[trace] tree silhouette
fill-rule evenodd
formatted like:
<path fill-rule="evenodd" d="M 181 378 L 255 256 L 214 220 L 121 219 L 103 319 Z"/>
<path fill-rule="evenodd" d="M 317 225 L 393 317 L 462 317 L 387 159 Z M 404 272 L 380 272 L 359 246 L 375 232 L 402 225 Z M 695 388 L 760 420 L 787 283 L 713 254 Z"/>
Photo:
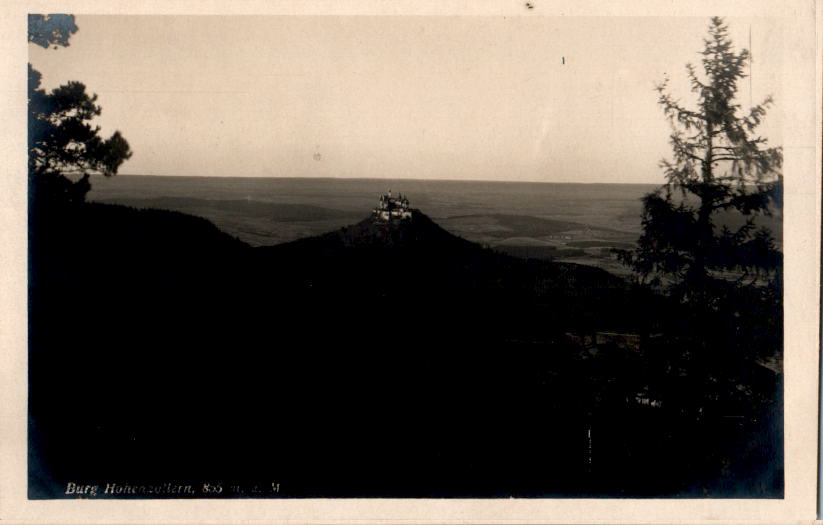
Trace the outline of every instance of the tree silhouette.
<path fill-rule="evenodd" d="M 781 258 L 770 230 L 756 226 L 755 216 L 772 214 L 773 207 L 780 205 L 777 195 L 781 182 L 782 151 L 780 147 L 769 147 L 766 139 L 756 133 L 772 101 L 771 96 L 745 112 L 735 101 L 739 81 L 746 77 L 745 68 L 750 55 L 748 50 L 734 51 L 727 27 L 721 18 L 713 17 L 710 24 L 702 53 L 703 76 L 691 63 L 686 66 L 692 92 L 698 96 L 693 110 L 683 105 L 668 90 L 668 77 L 657 87 L 660 104 L 672 127 L 670 138 L 672 159 L 660 161 L 667 183 L 643 199 L 642 233 L 636 250 L 619 254 L 621 259 L 633 269 L 642 282 L 666 286 L 675 296 L 688 301 L 710 303 L 717 289 L 731 285 L 749 285 L 777 275 Z M 732 228 L 721 219 L 730 215 L 743 217 L 742 225 Z"/>
<path fill-rule="evenodd" d="M 92 126 L 91 121 L 101 113 L 101 107 L 96 102 L 98 96 L 87 94 L 84 84 L 73 80 L 48 92 L 41 88 L 42 75 L 28 64 L 28 131 L 29 175 L 30 189 L 34 202 L 47 201 L 54 203 L 82 202 L 90 188 L 89 173 L 98 173 L 108 176 L 115 175 L 121 164 L 132 155 L 128 143 L 118 131 L 106 140 L 101 137 L 99 126 Z M 51 45 L 68 46 L 69 35 L 77 31 L 73 15 L 29 15 L 29 41 L 46 48 Z M 65 176 L 69 173 L 83 175 L 77 180 L 72 180 Z"/>
<path fill-rule="evenodd" d="M 52 45 L 65 47 L 69 45 L 69 39 L 70 35 L 75 33 L 78 29 L 73 15 L 61 14 L 52 14 L 48 15 L 36 14 L 30 14 L 28 17 L 28 42 L 34 43 L 44 48 L 47 48 Z"/>

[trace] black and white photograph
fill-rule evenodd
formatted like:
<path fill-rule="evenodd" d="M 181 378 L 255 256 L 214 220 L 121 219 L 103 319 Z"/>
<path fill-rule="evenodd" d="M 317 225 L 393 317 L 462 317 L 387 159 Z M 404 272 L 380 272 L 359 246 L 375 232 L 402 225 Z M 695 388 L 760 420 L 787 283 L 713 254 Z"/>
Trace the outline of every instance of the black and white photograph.
<path fill-rule="evenodd" d="M 785 79 L 798 72 L 785 43 L 797 30 L 791 18 L 736 11 L 697 16 L 564 16 L 536 0 L 516 3 L 516 13 L 477 16 L 106 14 L 30 11 L 16 23 L 27 24 L 25 488 L 26 500 L 568 500 L 786 500 L 791 478 L 787 461 L 787 380 L 788 346 L 786 268 L 792 264 L 789 198 L 799 193 L 788 157 L 800 112 Z M 804 297 L 817 309 L 818 273 Z M 812 178 L 806 194 L 819 197 L 819 181 Z"/>

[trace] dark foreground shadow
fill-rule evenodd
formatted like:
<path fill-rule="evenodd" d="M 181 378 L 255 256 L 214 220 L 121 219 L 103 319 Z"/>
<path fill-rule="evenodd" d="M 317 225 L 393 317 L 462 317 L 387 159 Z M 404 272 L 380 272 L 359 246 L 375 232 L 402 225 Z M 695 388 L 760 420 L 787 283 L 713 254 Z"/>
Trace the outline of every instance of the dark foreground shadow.
<path fill-rule="evenodd" d="M 274 247 L 252 248 L 218 231 L 210 222 L 183 214 L 86 203 L 59 214 L 32 215 L 30 250 L 29 497 L 106 497 L 783 497 L 781 373 L 761 365 L 763 347 L 780 348 L 781 313 L 741 299 L 736 318 L 700 319 L 605 272 L 593 268 L 517 258 L 490 251 L 447 233 L 418 211 L 406 226 L 376 225 L 367 220 L 343 230 Z"/>

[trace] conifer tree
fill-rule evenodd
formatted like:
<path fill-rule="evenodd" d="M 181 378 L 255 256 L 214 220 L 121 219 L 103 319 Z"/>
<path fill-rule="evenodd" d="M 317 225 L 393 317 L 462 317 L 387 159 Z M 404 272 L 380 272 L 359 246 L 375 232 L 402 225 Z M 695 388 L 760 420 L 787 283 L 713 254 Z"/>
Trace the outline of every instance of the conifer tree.
<path fill-rule="evenodd" d="M 757 215 L 771 215 L 780 204 L 778 195 L 782 181 L 782 148 L 769 146 L 767 139 L 758 134 L 758 129 L 772 101 L 771 97 L 745 111 L 736 101 L 739 82 L 747 76 L 746 67 L 750 56 L 748 50 L 735 51 L 726 26 L 721 18 L 713 17 L 709 26 L 702 53 L 702 75 L 692 63 L 686 66 L 691 92 L 696 95 L 696 104 L 691 108 L 685 106 L 670 93 L 668 77 L 657 87 L 658 101 L 671 125 L 672 158 L 660 162 L 666 178 L 664 186 L 643 198 L 642 234 L 636 250 L 620 253 L 621 260 L 632 268 L 641 281 L 666 288 L 683 301 L 702 302 L 709 306 L 718 289 L 728 289 L 728 285 L 747 286 L 778 277 L 781 257 L 772 232 L 756 223 Z M 736 216 L 739 220 L 727 220 Z"/>
<path fill-rule="evenodd" d="M 71 81 L 48 92 L 40 87 L 42 75 L 28 64 L 28 120 L 29 186 L 34 202 L 48 202 L 52 204 L 82 202 L 90 188 L 89 173 L 97 173 L 109 176 L 116 174 L 121 164 L 131 156 L 129 144 L 117 130 L 106 140 L 99 135 L 100 127 L 92 124 L 93 119 L 102 113 L 95 94 L 89 95 L 81 82 Z M 78 30 L 72 15 L 29 15 L 29 42 L 46 48 L 51 45 L 64 47 L 69 45 L 69 36 Z M 69 173 L 80 174 L 81 178 L 72 180 L 65 176 Z"/>

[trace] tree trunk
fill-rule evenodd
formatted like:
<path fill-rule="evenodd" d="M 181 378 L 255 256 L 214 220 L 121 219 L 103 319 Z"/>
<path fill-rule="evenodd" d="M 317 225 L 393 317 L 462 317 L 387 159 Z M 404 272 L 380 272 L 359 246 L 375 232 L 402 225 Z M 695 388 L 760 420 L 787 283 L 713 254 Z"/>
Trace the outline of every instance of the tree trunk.
<path fill-rule="evenodd" d="M 713 235 L 713 230 L 711 219 L 713 208 L 712 184 L 713 180 L 712 166 L 713 162 L 713 124 L 709 121 L 706 128 L 707 143 L 705 157 L 702 163 L 701 170 L 702 179 L 699 193 L 700 205 L 697 220 L 697 243 L 692 272 L 696 284 L 703 285 L 708 276 L 706 255 L 711 248 L 711 242 Z"/>

